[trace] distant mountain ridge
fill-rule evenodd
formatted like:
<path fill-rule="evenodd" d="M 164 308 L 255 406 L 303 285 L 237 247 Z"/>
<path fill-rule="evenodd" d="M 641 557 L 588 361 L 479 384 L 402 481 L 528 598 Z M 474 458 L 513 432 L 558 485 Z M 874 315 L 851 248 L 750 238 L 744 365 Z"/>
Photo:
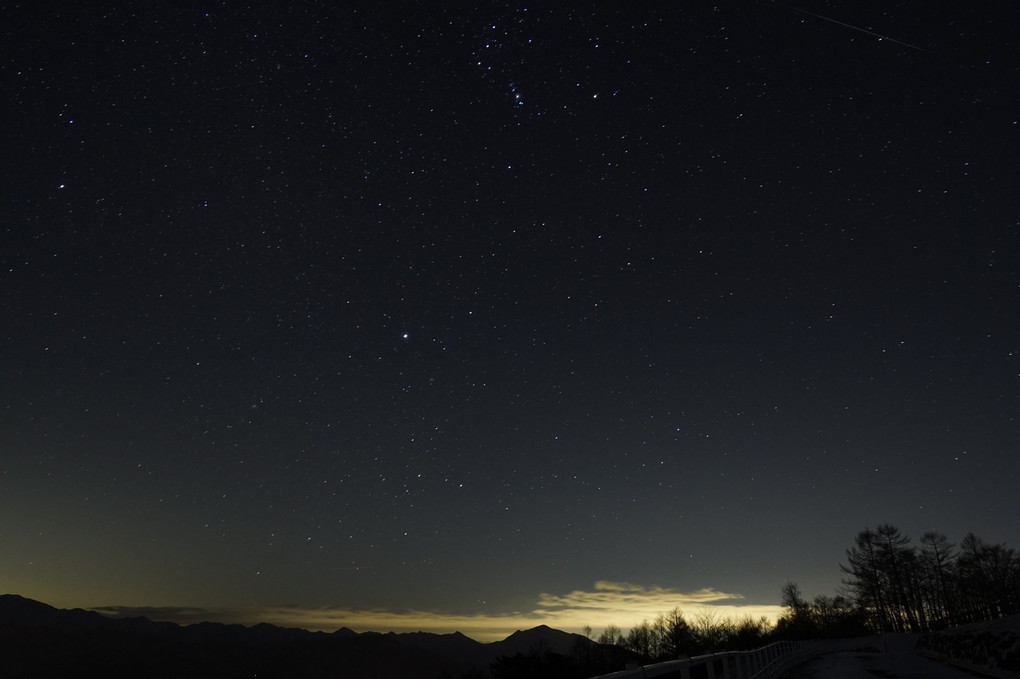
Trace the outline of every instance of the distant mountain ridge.
<path fill-rule="evenodd" d="M 330 634 L 263 623 L 252 626 L 206 622 L 182 626 L 175 623 L 153 621 L 145 617 L 111 618 L 94 611 L 58 608 L 14 594 L 0 595 L 0 677 L 49 677 L 80 676 L 82 666 L 103 667 L 102 677 L 188 677 L 273 676 L 295 678 L 308 676 L 417 678 L 487 676 L 490 664 L 498 658 L 542 650 L 569 656 L 579 644 L 593 644 L 584 637 L 544 626 L 518 631 L 499 642 L 482 643 L 461 634 L 355 632 L 344 627 Z"/>

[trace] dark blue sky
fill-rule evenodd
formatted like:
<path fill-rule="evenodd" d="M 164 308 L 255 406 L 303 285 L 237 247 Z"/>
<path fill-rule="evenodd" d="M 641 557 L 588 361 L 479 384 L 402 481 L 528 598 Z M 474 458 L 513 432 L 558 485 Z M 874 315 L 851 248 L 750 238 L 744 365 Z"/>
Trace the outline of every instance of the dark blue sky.
<path fill-rule="evenodd" d="M 687 3 L 673 10 L 642 2 L 558 7 L 488 2 L 449 7 L 310 2 L 248 10 L 225 4 L 3 9 L 0 255 L 0 539 L 0 589 L 67 606 L 188 606 L 222 616 L 242 608 L 300 624 L 308 608 L 378 629 L 414 624 L 484 628 L 641 622 L 638 616 L 682 604 L 774 606 L 787 579 L 811 596 L 837 589 L 843 552 L 861 528 L 889 521 L 915 537 L 928 529 L 1016 544 L 1020 377 L 1020 236 L 1016 10 L 1009 2 L 940 8 L 923 3 Z"/>

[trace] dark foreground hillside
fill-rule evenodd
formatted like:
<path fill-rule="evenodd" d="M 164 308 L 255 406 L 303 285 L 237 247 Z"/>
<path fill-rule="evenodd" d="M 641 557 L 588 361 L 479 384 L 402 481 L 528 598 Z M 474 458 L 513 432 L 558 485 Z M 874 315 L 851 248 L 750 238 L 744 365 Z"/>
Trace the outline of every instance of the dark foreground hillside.
<path fill-rule="evenodd" d="M 535 646 L 567 655 L 576 643 L 590 643 L 582 637 L 543 626 L 514 634 L 502 641 L 485 645 L 462 635 L 357 633 L 345 629 L 329 634 L 263 624 L 249 627 L 211 623 L 183 626 L 140 618 L 112 619 L 83 609 L 64 610 L 15 595 L 1 595 L 0 600 L 0 676 L 4 679 L 66 679 L 72 677 L 102 677 L 106 679 L 226 679 L 245 677 L 292 679 L 476 679 L 490 676 L 490 666 L 506 658 L 518 657 Z"/>
<path fill-rule="evenodd" d="M 409 647 L 383 635 L 360 635 L 356 637 L 257 644 L 222 641 L 184 641 L 163 639 L 117 630 L 58 630 L 43 628 L 7 628 L 0 628 L 0 675 L 11 679 L 31 677 L 35 679 L 91 676 L 111 678 L 228 678 L 232 677 L 329 678 L 401 677 L 428 679 L 445 676 L 460 677 L 469 674 L 469 666 L 422 649 Z"/>

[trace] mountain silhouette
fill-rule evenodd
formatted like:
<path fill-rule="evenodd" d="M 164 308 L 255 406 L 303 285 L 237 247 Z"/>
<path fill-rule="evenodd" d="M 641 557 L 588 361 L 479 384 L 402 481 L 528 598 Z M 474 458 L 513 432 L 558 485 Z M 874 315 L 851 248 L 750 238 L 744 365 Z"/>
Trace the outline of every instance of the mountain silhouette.
<path fill-rule="evenodd" d="M 44 603 L 13 594 L 0 595 L 0 626 L 39 626 L 60 629 L 80 629 L 108 627 L 115 622 L 98 613 L 81 609 L 59 609 Z"/>
<path fill-rule="evenodd" d="M 502 641 L 492 644 L 499 647 L 500 655 L 513 655 L 519 653 L 525 654 L 537 650 L 548 650 L 558 654 L 568 656 L 573 652 L 577 644 L 588 642 L 585 637 L 555 629 L 543 624 L 527 630 L 518 630 Z"/>
<path fill-rule="evenodd" d="M 60 609 L 16 594 L 0 595 L 0 677 L 7 679 L 54 679 L 72 676 L 135 679 L 274 677 L 291 679 L 318 678 L 432 679 L 489 676 L 489 666 L 500 657 L 551 652 L 568 656 L 579 643 L 592 644 L 587 639 L 542 625 L 514 633 L 502 641 L 482 643 L 461 634 L 355 632 L 344 627 L 331 634 L 262 623 L 252 626 L 206 622 L 188 625 L 153 621 L 144 617 L 110 618 L 93 611 Z"/>

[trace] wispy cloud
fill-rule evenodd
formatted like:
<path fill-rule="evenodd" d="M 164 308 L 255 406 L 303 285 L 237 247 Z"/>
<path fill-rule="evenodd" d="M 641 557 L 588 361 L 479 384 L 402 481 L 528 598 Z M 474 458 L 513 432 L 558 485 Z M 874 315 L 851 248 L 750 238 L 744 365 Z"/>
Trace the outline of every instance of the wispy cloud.
<path fill-rule="evenodd" d="M 652 609 L 661 612 L 663 603 L 669 601 L 670 607 L 700 605 L 743 599 L 743 595 L 723 592 L 710 588 L 688 591 L 652 586 L 643 586 L 625 582 L 600 581 L 595 583 L 594 591 L 576 590 L 564 595 L 556 595 L 544 593 L 539 596 L 539 603 L 543 608 L 560 609 L 575 609 L 605 612 L 617 610 L 638 611 L 646 611 Z"/>
<path fill-rule="evenodd" d="M 141 616 L 184 624 L 190 624 L 207 620 L 248 625 L 266 622 L 278 625 L 330 632 L 345 626 L 356 631 L 425 631 L 445 633 L 457 631 L 484 642 L 502 639 L 517 630 L 544 624 L 567 631 L 580 632 L 587 624 L 597 633 L 611 623 L 625 630 L 678 606 L 689 618 L 707 610 L 721 618 L 768 617 L 774 621 L 780 611 L 779 605 L 750 605 L 742 603 L 743 595 L 708 588 L 688 591 L 622 582 L 598 581 L 591 590 L 575 590 L 565 594 L 541 593 L 531 610 L 496 613 L 456 614 L 438 611 L 286 606 L 221 608 L 127 607 L 108 607 L 93 609 L 115 617 Z"/>

